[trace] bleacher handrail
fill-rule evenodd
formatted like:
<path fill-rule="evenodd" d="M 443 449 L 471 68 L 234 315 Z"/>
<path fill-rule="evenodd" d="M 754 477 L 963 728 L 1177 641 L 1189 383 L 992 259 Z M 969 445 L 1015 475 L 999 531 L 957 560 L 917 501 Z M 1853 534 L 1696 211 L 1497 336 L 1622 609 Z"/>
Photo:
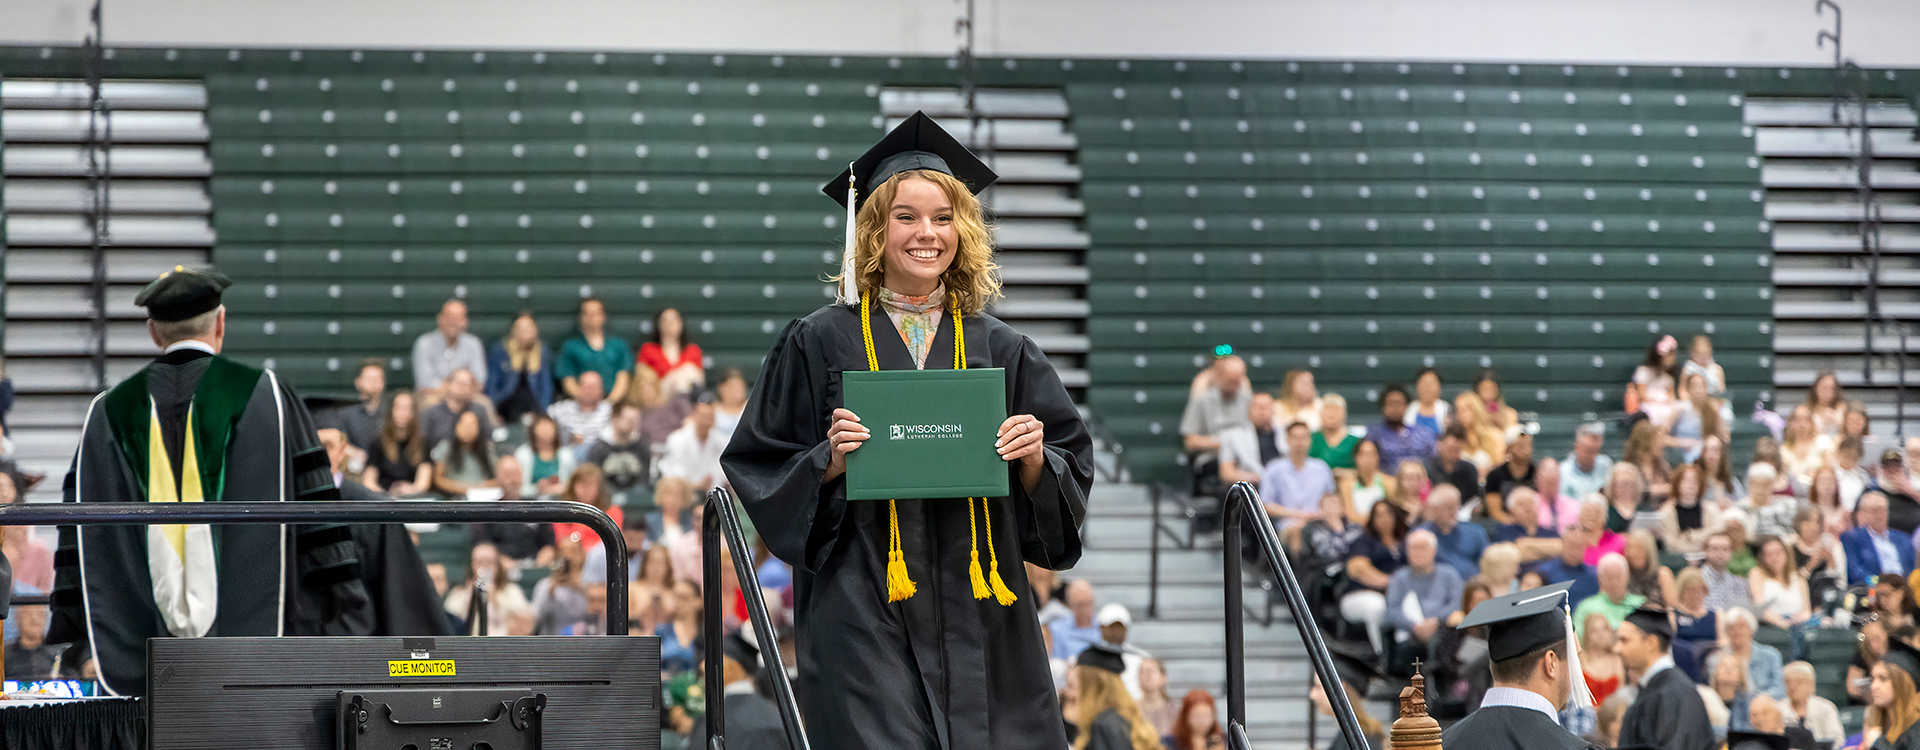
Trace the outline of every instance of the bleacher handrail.
<path fill-rule="evenodd" d="M 627 552 L 621 530 L 604 511 L 584 503 L 545 501 L 449 502 L 382 500 L 370 501 L 153 503 L 37 503 L 0 506 L 0 526 L 149 525 L 159 523 L 231 524 L 250 525 L 341 523 L 534 523 L 570 522 L 584 524 L 600 535 L 606 554 L 607 636 L 628 635 Z"/>
<path fill-rule="evenodd" d="M 781 715 L 790 750 L 810 750 L 767 607 L 753 563 L 753 553 L 747 542 L 730 492 L 723 487 L 707 492 L 702 534 L 704 616 L 703 637 L 705 645 L 708 747 L 717 750 L 724 747 L 724 678 L 721 585 L 722 575 L 720 553 L 722 543 L 729 549 L 748 613 L 775 696 L 774 701 Z"/>
<path fill-rule="evenodd" d="M 1252 483 L 1238 482 L 1228 490 L 1223 514 L 1227 689 L 1228 697 L 1228 731 L 1240 742 L 1244 742 L 1246 718 L 1244 615 L 1242 608 L 1241 536 L 1245 527 L 1252 527 L 1260 552 L 1271 571 L 1275 574 L 1318 677 L 1350 749 L 1366 750 L 1370 749 L 1318 627 L 1272 524 L 1268 521 Z"/>

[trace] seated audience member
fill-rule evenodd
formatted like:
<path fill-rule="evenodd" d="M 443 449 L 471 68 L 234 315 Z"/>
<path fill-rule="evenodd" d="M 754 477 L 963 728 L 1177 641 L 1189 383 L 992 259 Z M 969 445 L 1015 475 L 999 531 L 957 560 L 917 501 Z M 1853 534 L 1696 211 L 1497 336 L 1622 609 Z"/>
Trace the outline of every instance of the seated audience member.
<path fill-rule="evenodd" d="M 1270 394 L 1255 392 L 1249 398 L 1246 423 L 1229 425 L 1219 433 L 1217 455 L 1218 473 L 1223 483 L 1229 485 L 1243 481 L 1259 484 L 1266 466 L 1285 456 L 1285 437 L 1276 434 L 1273 424 L 1273 398 Z"/>
<path fill-rule="evenodd" d="M 1669 480 L 1671 469 L 1664 456 L 1665 433 L 1658 427 L 1645 420 L 1635 425 L 1624 446 L 1622 460 L 1618 465 L 1629 465 L 1638 469 L 1643 485 L 1644 500 L 1657 504 L 1666 499 L 1670 489 Z"/>
<path fill-rule="evenodd" d="M 1497 463 L 1504 462 L 1506 457 L 1506 442 L 1503 431 L 1485 410 L 1485 402 L 1475 393 L 1468 391 L 1459 394 L 1454 401 L 1455 425 L 1463 429 L 1461 457 L 1476 468 L 1477 480 L 1487 474 Z"/>
<path fill-rule="evenodd" d="M 1690 340 L 1688 359 L 1683 363 L 1681 372 L 1683 376 L 1697 373 L 1705 375 L 1709 393 L 1717 397 L 1726 394 L 1726 380 L 1724 369 L 1714 361 L 1713 348 L 1710 337 L 1706 335 L 1697 335 Z"/>
<path fill-rule="evenodd" d="M 1751 544 L 1751 539 L 1747 532 L 1746 515 L 1734 511 L 1723 517 L 1723 530 L 1732 541 L 1733 552 L 1729 559 L 1728 570 L 1743 579 L 1757 563 Z"/>
<path fill-rule="evenodd" d="M 555 402 L 548 409 L 549 414 L 565 432 L 567 442 L 577 450 L 583 451 L 585 445 L 601 435 L 612 414 L 612 403 L 603 397 L 602 380 L 598 372 L 586 371 L 576 378 L 574 391 L 576 397 Z"/>
<path fill-rule="evenodd" d="M 1397 477 L 1403 461 L 1413 460 L 1423 466 L 1428 458 L 1433 455 L 1437 433 L 1423 425 L 1411 423 L 1408 419 L 1408 395 L 1400 384 L 1389 383 L 1381 391 L 1379 397 L 1381 419 L 1367 429 L 1367 435 L 1380 449 L 1382 467 L 1393 467 Z"/>
<path fill-rule="evenodd" d="M 1626 389 L 1626 411 L 1644 413 L 1654 425 L 1664 428 L 1671 420 L 1676 388 L 1674 378 L 1677 341 L 1671 336 L 1663 335 L 1651 344 L 1644 360 L 1635 370 Z"/>
<path fill-rule="evenodd" d="M 513 581 L 505 557 L 490 543 L 482 542 L 474 545 L 471 551 L 467 579 L 458 587 L 452 589 L 444 599 L 445 612 L 455 617 L 468 620 L 467 636 L 481 634 L 479 623 L 471 611 L 474 591 L 483 585 L 487 590 L 486 635 L 506 635 L 508 631 L 507 614 L 529 605 L 522 588 Z"/>
<path fill-rule="evenodd" d="M 1285 427 L 1288 455 L 1267 466 L 1260 484 L 1262 503 L 1275 526 L 1283 531 L 1300 526 L 1317 515 L 1320 497 L 1337 493 L 1332 474 L 1325 462 L 1309 456 L 1310 430 L 1304 423 L 1294 422 Z"/>
<path fill-rule="evenodd" d="M 1875 486 L 1887 499 L 1889 511 L 1889 526 L 1911 535 L 1920 527 L 1920 482 L 1916 482 L 1909 466 L 1920 466 L 1920 437 L 1908 438 L 1905 454 L 1897 449 L 1888 449 L 1882 455 L 1881 464 Z"/>
<path fill-rule="evenodd" d="M 1056 620 L 1049 626 L 1053 643 L 1052 657 L 1071 661 L 1088 646 L 1101 640 L 1100 628 L 1095 621 L 1096 602 L 1091 583 L 1083 579 L 1075 579 L 1067 584 L 1064 598 L 1072 617 Z"/>
<path fill-rule="evenodd" d="M 647 491 L 650 474 L 650 452 L 641 433 L 641 409 L 630 402 L 623 402 L 614 408 L 612 417 L 586 448 L 583 461 L 601 467 L 608 489 L 615 493 L 635 494 Z"/>
<path fill-rule="evenodd" d="M 1535 488 L 1538 467 L 1533 458 L 1533 437 L 1523 431 L 1506 445 L 1504 460 L 1488 472 L 1485 483 L 1484 515 L 1501 524 L 1511 524 L 1515 522 L 1505 500 L 1506 496 L 1518 487 Z M 1538 525 L 1558 527 L 1549 521 Z"/>
<path fill-rule="evenodd" d="M 1360 439 L 1349 433 L 1346 423 L 1347 415 L 1347 401 L 1337 393 L 1331 393 L 1321 397 L 1320 428 L 1313 432 L 1308 454 L 1325 462 L 1334 470 L 1352 471 L 1355 467 L 1353 453 Z"/>
<path fill-rule="evenodd" d="M 1084 650 L 1068 673 L 1065 701 L 1072 725 L 1082 740 L 1082 746 L 1091 750 L 1151 750 L 1159 745 L 1160 739 L 1153 728 L 1145 719 L 1123 683 L 1124 660 L 1118 650 L 1104 644 L 1097 643 Z"/>
<path fill-rule="evenodd" d="M 1780 442 L 1780 455 L 1783 465 L 1783 475 L 1797 488 L 1804 488 L 1810 479 L 1813 470 L 1828 463 L 1835 446 L 1831 437 L 1816 430 L 1809 405 L 1801 404 L 1794 407 L 1789 414 L 1785 431 Z"/>
<path fill-rule="evenodd" d="M 1790 551 L 1797 576 L 1807 582 L 1809 600 L 1815 611 L 1824 609 L 1828 596 L 1845 589 L 1845 553 L 1838 536 L 1822 528 L 1820 514 L 1811 507 L 1800 510 L 1795 519 L 1796 534 L 1791 540 Z"/>
<path fill-rule="evenodd" d="M 716 397 L 715 404 L 715 429 L 720 436 L 724 445 L 730 440 L 742 416 L 749 394 L 749 388 L 744 374 L 738 369 L 728 368 L 713 389 Z"/>
<path fill-rule="evenodd" d="M 1338 495 L 1328 494 L 1320 498 L 1319 515 L 1305 524 L 1295 546 L 1295 553 L 1305 570 L 1319 570 L 1331 576 L 1337 576 L 1343 569 L 1353 542 L 1361 533 L 1360 524 L 1350 521 L 1344 506 Z"/>
<path fill-rule="evenodd" d="M 1787 665 L 1783 670 L 1787 697 L 1779 706 L 1788 726 L 1798 726 L 1808 731 L 1814 739 L 1824 747 L 1833 747 L 1846 736 L 1836 706 L 1828 699 L 1815 695 L 1815 669 L 1809 662 L 1797 661 Z"/>
<path fill-rule="evenodd" d="M 1675 625 L 1674 641 L 1678 644 L 1686 644 L 1690 654 L 1697 654 L 1704 649 L 1713 647 L 1723 638 L 1718 611 L 1707 604 L 1708 587 L 1699 567 L 1687 567 L 1676 577 L 1675 586 L 1677 594 L 1673 610 Z"/>
<path fill-rule="evenodd" d="M 1541 525 L 1559 529 L 1564 529 L 1577 523 L 1580 510 L 1580 500 L 1565 494 L 1562 489 L 1560 464 L 1557 459 L 1547 458 L 1538 461 L 1535 471 L 1534 487 L 1538 493 Z"/>
<path fill-rule="evenodd" d="M 1804 405 L 1808 407 L 1814 432 L 1834 439 L 1838 439 L 1843 423 L 1848 401 L 1836 373 L 1828 370 L 1818 374 L 1814 383 L 1808 391 Z"/>
<path fill-rule="evenodd" d="M 1600 591 L 1595 568 L 1584 561 L 1589 547 L 1588 541 L 1594 537 L 1594 533 L 1582 524 L 1577 522 L 1561 531 L 1560 554 L 1556 557 L 1546 559 L 1535 565 L 1534 570 L 1541 578 L 1543 584 L 1550 585 L 1570 581 L 1574 582 L 1568 592 L 1569 599 L 1576 604 Z"/>
<path fill-rule="evenodd" d="M 1702 473 L 1705 488 L 1702 495 L 1705 500 L 1724 510 L 1746 494 L 1745 485 L 1733 474 L 1730 458 L 1726 450 L 1727 442 L 1718 436 L 1709 435 L 1703 438 L 1700 457 L 1693 463 Z"/>
<path fill-rule="evenodd" d="M 631 515 L 624 515 L 619 523 L 624 546 L 628 553 L 626 561 L 626 581 L 631 582 L 639 580 L 647 557 L 653 546 L 649 541 L 652 536 L 651 526 L 645 514 L 637 512 Z M 608 562 L 604 544 L 588 547 L 582 574 L 583 581 L 589 585 L 604 586 L 607 580 Z"/>
<path fill-rule="evenodd" d="M 1145 658 L 1139 667 L 1139 681 L 1140 691 L 1139 706 L 1143 717 L 1162 738 L 1163 743 L 1173 736 L 1174 722 L 1181 705 L 1173 701 L 1167 690 L 1167 678 L 1164 665 L 1159 659 Z"/>
<path fill-rule="evenodd" d="M 1607 503 L 1607 515 L 1603 523 L 1609 532 L 1623 536 L 1630 531 L 1647 497 L 1645 479 L 1640 470 L 1635 465 L 1622 462 L 1615 465 L 1600 496 Z"/>
<path fill-rule="evenodd" d="M 1669 501 L 1661 506 L 1661 538 L 1670 552 L 1683 555 L 1699 552 L 1708 534 L 1722 527 L 1719 504 L 1704 497 L 1706 480 L 1699 466 L 1685 463 L 1672 474 L 1672 493 Z"/>
<path fill-rule="evenodd" d="M 1503 392 L 1495 371 L 1490 368 L 1483 368 L 1477 375 L 1474 382 L 1473 391 L 1486 411 L 1495 427 L 1504 432 L 1515 428 L 1518 423 L 1518 413 L 1504 402 Z"/>
<path fill-rule="evenodd" d="M 1790 630 L 1805 623 L 1813 617 L 1807 581 L 1795 569 L 1785 540 L 1779 537 L 1761 537 L 1758 563 L 1749 573 L 1749 586 L 1755 614 L 1761 622 L 1778 628 Z"/>
<path fill-rule="evenodd" d="M 1584 633 L 1588 616 L 1597 614 L 1604 616 L 1610 626 L 1618 626 L 1628 614 L 1644 605 L 1647 597 L 1628 592 L 1630 572 L 1626 559 L 1617 553 L 1607 555 L 1601 559 L 1598 568 L 1599 592 L 1579 602 L 1572 614 L 1577 633 Z"/>
<path fill-rule="evenodd" d="M 1772 646 L 1754 641 L 1753 637 L 1758 625 L 1753 613 L 1745 608 L 1735 607 L 1725 611 L 1726 619 L 1724 626 L 1725 640 L 1722 654 L 1740 659 L 1746 666 L 1753 691 L 1757 694 L 1765 694 L 1778 699 L 1786 698 L 1783 674 L 1783 659 L 1779 651 Z"/>
<path fill-rule="evenodd" d="M 1210 369 L 1208 384 L 1191 394 L 1182 415 L 1180 426 L 1184 449 L 1191 459 L 1191 466 L 1197 471 L 1205 471 L 1216 461 L 1222 435 L 1231 427 L 1246 424 L 1251 397 L 1251 388 L 1247 386 L 1246 366 L 1241 358 L 1229 355 L 1215 360 Z"/>
<path fill-rule="evenodd" d="M 536 633 L 543 635 L 557 635 L 562 634 L 586 622 L 589 608 L 587 591 L 589 587 L 584 581 L 585 549 L 581 541 L 570 536 L 559 540 L 553 572 L 535 585 L 532 602 L 536 615 Z"/>
<path fill-rule="evenodd" d="M 1666 446 L 1670 455 L 1677 455 L 1683 463 L 1690 463 L 1697 459 L 1701 451 L 1701 439 L 1708 434 L 1726 437 L 1731 419 L 1731 407 L 1723 400 L 1714 398 L 1709 394 L 1705 377 L 1697 373 L 1682 375 L 1682 398 L 1676 407 L 1674 421 L 1670 426 Z"/>
<path fill-rule="evenodd" d="M 1396 484 L 1395 479 L 1381 471 L 1378 446 L 1370 440 L 1362 439 L 1357 443 L 1353 453 L 1355 464 L 1354 471 L 1344 476 L 1335 476 L 1341 498 L 1350 518 L 1357 523 L 1363 521 L 1373 504 L 1386 500 L 1393 496 Z"/>
<path fill-rule="evenodd" d="M 65 646 L 45 643 L 48 619 L 48 612 L 45 604 L 14 607 L 10 624 L 15 625 L 16 637 L 6 643 L 4 649 L 4 680 L 41 680 L 55 677 L 58 658 Z M 22 721 L 32 721 L 23 717 Z"/>
<path fill-rule="evenodd" d="M 55 579 L 54 550 L 34 537 L 33 527 L 14 525 L 0 527 L 0 554 L 11 562 L 14 584 L 28 586 L 43 592 L 53 591 Z M 18 492 L 12 474 L 0 470 L 0 507 L 26 502 Z"/>
<path fill-rule="evenodd" d="M 1874 617 L 1886 625 L 1890 635 L 1903 640 L 1911 640 L 1915 634 L 1907 631 L 1915 625 L 1915 614 L 1920 608 L 1909 580 L 1900 576 L 1883 575 L 1876 579 L 1872 588 L 1871 607 Z"/>
<path fill-rule="evenodd" d="M 426 456 L 427 446 L 415 417 L 415 398 L 410 392 L 398 392 L 393 395 L 376 444 L 369 452 L 367 466 L 360 481 L 369 488 L 396 497 L 415 496 L 431 489 L 432 467 Z"/>
<path fill-rule="evenodd" d="M 1029 591 L 1034 595 L 1034 603 L 1038 618 L 1044 627 L 1056 619 L 1072 617 L 1072 613 L 1061 600 L 1064 594 L 1060 589 L 1058 572 L 1029 562 L 1024 565 L 1029 583 Z"/>
<path fill-rule="evenodd" d="M 1842 507 L 1837 469 L 1831 466 L 1824 466 L 1814 470 L 1804 502 L 1792 503 L 1796 516 L 1801 508 L 1814 508 L 1821 516 L 1823 526 L 1840 533 L 1852 526 L 1851 508 Z M 1789 534 L 1793 527 L 1789 521 Z"/>
<path fill-rule="evenodd" d="M 1520 591 L 1519 581 L 1521 557 L 1519 549 L 1511 543 L 1490 544 L 1480 561 L 1480 573 L 1471 580 L 1485 582 L 1491 595 L 1502 596 Z"/>
<path fill-rule="evenodd" d="M 1754 695 L 1744 660 L 1721 653 L 1709 658 L 1708 666 L 1710 678 L 1708 683 L 1697 687 L 1708 714 L 1716 739 L 1723 739 L 1727 731 L 1744 731 L 1748 728 L 1747 709 Z"/>
<path fill-rule="evenodd" d="M 1390 670 L 1402 662 L 1410 666 L 1413 657 L 1427 653 L 1429 644 L 1448 615 L 1459 607 L 1463 588 L 1463 580 L 1452 566 L 1438 564 L 1437 545 L 1433 532 L 1417 528 L 1407 535 L 1407 564 L 1392 575 L 1386 595 L 1386 619 L 1395 629 L 1396 644 L 1388 660 Z"/>
<path fill-rule="evenodd" d="M 1501 525 L 1493 536 L 1493 541 L 1513 543 L 1519 546 L 1526 560 L 1536 560 L 1551 556 L 1558 551 L 1560 533 L 1556 527 L 1540 525 L 1540 515 L 1538 511 L 1539 495 L 1530 487 L 1516 486 L 1506 496 L 1508 514 L 1515 522 Z"/>
<path fill-rule="evenodd" d="M 1413 380 L 1415 392 L 1406 422 L 1423 426 L 1437 438 L 1450 421 L 1450 404 L 1443 397 L 1444 383 L 1438 372 L 1431 367 L 1422 367 Z"/>
<path fill-rule="evenodd" d="M 670 618 L 657 626 L 653 633 L 661 639 L 660 661 L 662 672 L 673 674 L 698 671 L 702 654 L 702 620 L 704 602 L 698 587 L 690 582 L 682 580 L 671 583 L 671 587 L 663 597 L 671 613 Z"/>
<path fill-rule="evenodd" d="M 1485 531 L 1479 525 L 1459 522 L 1460 497 L 1451 485 L 1440 485 L 1429 496 L 1425 516 L 1426 522 L 1417 527 L 1432 533 L 1437 541 L 1439 560 L 1455 570 L 1463 581 L 1478 574 L 1480 558 L 1490 543 Z"/>
<path fill-rule="evenodd" d="M 1429 693 L 1442 703 L 1474 702 L 1469 696 L 1482 692 L 1490 686 L 1489 679 L 1480 675 L 1488 671 L 1486 627 L 1458 628 L 1459 624 L 1481 603 L 1493 597 L 1492 588 L 1487 582 L 1477 578 L 1464 584 L 1460 607 L 1445 618 L 1433 640 L 1431 658 L 1423 669 L 1427 677 Z"/>
<path fill-rule="evenodd" d="M 524 471 L 524 482 L 519 492 L 526 497 L 551 496 L 560 493 L 576 464 L 575 451 L 565 443 L 565 437 L 556 420 L 546 413 L 534 415 L 527 431 L 527 442 L 515 450 L 513 454 Z"/>
<path fill-rule="evenodd" d="M 648 447 L 657 455 L 664 450 L 668 435 L 684 426 L 693 408 L 693 401 L 685 396 L 669 396 L 659 386 L 658 379 L 649 368 L 637 371 L 633 387 L 629 391 L 629 401 L 639 406 L 642 410 L 641 431 Z"/>
<path fill-rule="evenodd" d="M 1595 611 L 1576 621 L 1581 627 L 1578 631 L 1580 664 L 1585 682 L 1596 704 L 1602 705 L 1619 690 L 1625 680 L 1625 667 L 1619 656 L 1613 652 L 1615 637 L 1615 623 L 1606 613 Z"/>
<path fill-rule="evenodd" d="M 1562 494 L 1581 501 L 1599 492 L 1611 476 L 1613 461 L 1603 453 L 1606 428 L 1603 423 L 1591 422 L 1580 426 L 1577 431 L 1574 447 L 1568 457 L 1560 462 Z"/>
<path fill-rule="evenodd" d="M 651 340 L 641 345 L 637 356 L 636 367 L 645 367 L 659 377 L 663 390 L 672 395 L 685 394 L 705 385 L 705 374 L 702 350 L 686 336 L 683 318 L 676 308 L 664 308 L 656 316 Z"/>
<path fill-rule="evenodd" d="M 1886 626 L 1878 620 L 1869 619 L 1859 627 L 1859 644 L 1849 664 L 1846 683 L 1850 705 L 1867 705 L 1869 701 L 1869 687 L 1872 671 L 1889 649 L 1889 635 Z"/>
<path fill-rule="evenodd" d="M 1770 464 L 1756 462 L 1750 466 L 1747 477 L 1748 496 L 1733 506 L 1752 521 L 1757 536 L 1776 536 L 1791 533 L 1791 519 L 1799 504 L 1792 496 L 1776 496 L 1771 490 L 1776 480 L 1774 469 Z"/>
<path fill-rule="evenodd" d="M 1389 497 L 1390 502 L 1411 513 L 1419 513 L 1424 508 L 1428 494 L 1432 487 L 1426 472 L 1423 462 L 1409 459 L 1400 463 L 1396 469 L 1393 484 L 1393 492 Z"/>
<path fill-rule="evenodd" d="M 451 437 L 435 446 L 430 455 L 433 462 L 433 484 L 436 491 L 446 496 L 462 498 L 472 489 L 497 486 L 490 442 L 481 431 L 479 414 L 469 411 L 459 416 Z"/>
<path fill-rule="evenodd" d="M 1435 445 L 1435 453 L 1425 464 L 1428 475 L 1436 486 L 1449 485 L 1457 490 L 1462 504 L 1476 501 L 1480 495 L 1480 474 L 1478 467 L 1464 458 L 1462 452 L 1466 444 L 1467 434 L 1464 427 L 1456 424 L 1448 427 L 1441 435 Z"/>
<path fill-rule="evenodd" d="M 604 399 L 617 402 L 625 399 L 630 386 L 635 359 L 625 340 L 605 333 L 606 313 L 604 303 L 596 297 L 582 299 L 578 309 L 578 334 L 563 343 L 554 366 L 554 373 L 561 385 L 562 395 L 579 399 L 579 377 L 586 372 L 595 372 L 601 377 Z"/>
<path fill-rule="evenodd" d="M 1839 506 L 1849 512 L 1856 506 L 1859 496 L 1867 490 L 1873 480 L 1870 473 L 1862 464 L 1864 457 L 1864 444 L 1859 437 L 1842 438 L 1837 447 L 1831 468 L 1835 474 Z"/>
<path fill-rule="evenodd" d="M 461 415 L 471 413 L 476 414 L 482 434 L 491 435 L 494 426 L 485 406 L 476 402 L 478 383 L 473 371 L 460 367 L 448 375 L 441 393 L 441 400 L 421 412 L 419 419 L 423 437 L 428 445 L 437 445 L 451 438 L 455 424 Z"/>
<path fill-rule="evenodd" d="M 1731 571 L 1729 565 L 1733 557 L 1735 543 L 1731 535 L 1721 531 L 1709 535 L 1704 547 L 1704 558 L 1700 570 L 1708 590 L 1706 602 L 1708 606 L 1723 612 L 1736 607 L 1750 606 L 1750 588 L 1744 577 Z"/>
<path fill-rule="evenodd" d="M 520 312 L 510 326 L 508 335 L 494 345 L 488 355 L 483 392 L 505 422 L 518 422 L 526 414 L 544 414 L 553 401 L 553 355 L 541 340 L 536 322 L 531 312 Z"/>
<path fill-rule="evenodd" d="M 1122 680 L 1130 695 L 1139 692 L 1139 671 L 1144 661 L 1151 658 L 1151 654 L 1135 645 L 1126 642 L 1131 622 L 1130 613 L 1124 605 L 1117 603 L 1109 603 L 1099 608 L 1095 619 L 1101 634 L 1101 642 L 1113 647 L 1121 653 L 1124 665 Z"/>
<path fill-rule="evenodd" d="M 611 497 L 604 485 L 601 469 L 593 464 L 582 464 L 577 467 L 560 496 L 560 500 L 592 505 L 608 514 L 616 525 L 624 525 L 624 513 L 620 507 L 612 503 Z M 571 539 L 583 545 L 583 561 L 585 549 L 602 544 L 598 534 L 585 524 L 569 523 L 554 523 L 556 543 L 563 543 Z"/>
<path fill-rule="evenodd" d="M 704 398 L 696 405 L 686 425 L 669 435 L 660 462 L 660 476 L 680 479 L 697 492 L 702 492 L 725 485 L 726 479 L 721 470 L 720 456 L 725 446 L 714 433 L 714 409 L 710 398 Z"/>
<path fill-rule="evenodd" d="M 1189 691 L 1183 698 L 1173 725 L 1171 741 L 1168 745 L 1172 750 L 1225 750 L 1227 746 L 1224 733 L 1217 717 L 1216 703 L 1212 695 L 1203 689 L 1196 688 Z M 1358 716 L 1363 723 L 1372 720 L 1355 705 Z M 1374 721 L 1375 735 L 1379 734 L 1378 723 Z M 1330 706 L 1325 713 L 1331 714 Z"/>
<path fill-rule="evenodd" d="M 492 544 L 503 560 L 523 561 L 544 565 L 552 561 L 554 538 L 552 523 L 487 523 L 470 525 L 470 534 L 473 544 Z M 521 493 L 526 484 L 521 479 L 523 472 L 521 460 L 509 454 L 496 460 L 495 473 L 502 492 L 502 501 L 529 499 Z"/>
<path fill-rule="evenodd" d="M 340 406 L 329 411 L 324 417 L 320 414 L 314 414 L 317 427 L 334 427 L 341 430 L 349 443 L 354 449 L 363 453 L 371 451 L 378 441 L 380 430 L 385 420 L 386 398 L 386 364 L 376 357 L 362 360 L 353 383 L 359 402 Z"/>
<path fill-rule="evenodd" d="M 1604 495 L 1597 495 L 1589 497 L 1581 503 L 1578 523 L 1594 536 L 1586 552 L 1586 563 L 1594 566 L 1603 555 L 1610 553 L 1624 552 L 1626 536 L 1621 533 L 1616 533 L 1609 522 L 1610 505 Z"/>
<path fill-rule="evenodd" d="M 1295 370 L 1285 373 L 1280 391 L 1275 394 L 1275 427 L 1281 428 L 1294 422 L 1306 423 L 1310 431 L 1320 431 L 1323 402 L 1316 390 L 1314 374 L 1305 370 Z"/>
<path fill-rule="evenodd" d="M 1858 526 L 1840 535 L 1847 562 L 1847 578 L 1849 587 L 1868 586 L 1875 577 L 1883 574 L 1904 577 L 1913 571 L 1914 553 L 1912 539 L 1908 534 L 1888 527 L 1887 497 L 1879 492 L 1864 493 L 1856 508 L 1855 516 Z"/>
<path fill-rule="evenodd" d="M 1406 555 L 1405 540 L 1409 530 L 1406 513 L 1393 503 L 1376 503 L 1372 508 L 1360 536 L 1350 544 L 1346 570 L 1350 586 L 1342 595 L 1339 606 L 1341 617 L 1347 621 L 1363 625 L 1376 653 L 1384 653 L 1380 630 L 1386 619 L 1386 594 L 1392 575 L 1405 565 Z"/>
<path fill-rule="evenodd" d="M 1678 598 L 1672 571 L 1660 563 L 1657 541 L 1650 531 L 1638 530 L 1629 534 L 1627 544 L 1622 554 L 1628 565 L 1629 579 L 1627 591 L 1645 597 L 1646 601 L 1658 607 L 1667 608 Z"/>
<path fill-rule="evenodd" d="M 464 301 L 451 299 L 444 303 L 436 318 L 436 330 L 425 333 L 417 338 L 412 349 L 414 390 L 431 399 L 437 397 L 446 380 L 457 370 L 465 369 L 478 380 L 484 378 L 487 366 L 484 346 L 477 337 L 468 332 L 468 312 Z"/>

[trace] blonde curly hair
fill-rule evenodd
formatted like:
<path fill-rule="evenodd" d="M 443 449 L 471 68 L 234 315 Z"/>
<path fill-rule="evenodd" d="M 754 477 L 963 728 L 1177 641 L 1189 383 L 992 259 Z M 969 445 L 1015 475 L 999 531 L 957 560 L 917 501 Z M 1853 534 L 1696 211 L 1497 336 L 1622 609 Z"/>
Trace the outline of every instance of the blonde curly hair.
<path fill-rule="evenodd" d="M 1002 296 L 998 267 L 993 261 L 992 227 L 985 221 L 980 202 L 965 185 L 952 176 L 932 170 L 913 170 L 897 174 L 873 190 L 857 214 L 855 237 L 854 274 L 858 291 L 871 292 L 880 288 L 884 277 L 883 258 L 888 229 L 886 219 L 902 180 L 921 179 L 932 183 L 941 189 L 953 210 L 952 218 L 957 237 L 957 255 L 947 270 L 941 274 L 941 282 L 964 314 L 979 313 Z M 837 284 L 842 278 L 836 274 L 829 279 Z"/>

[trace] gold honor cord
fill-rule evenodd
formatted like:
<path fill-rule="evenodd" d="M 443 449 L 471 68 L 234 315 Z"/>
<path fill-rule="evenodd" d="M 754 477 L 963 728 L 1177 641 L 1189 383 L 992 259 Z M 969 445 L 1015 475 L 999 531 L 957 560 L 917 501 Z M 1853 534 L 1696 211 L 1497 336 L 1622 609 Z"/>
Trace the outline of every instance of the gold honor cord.
<path fill-rule="evenodd" d="M 1011 605 L 1018 598 L 1006 585 L 1000 574 L 996 551 L 993 547 L 990 510 L 987 498 L 979 498 L 979 510 L 985 511 L 985 534 L 990 563 L 990 575 L 983 575 L 979 558 L 980 536 L 976 513 L 975 498 L 970 497 L 966 499 L 969 508 L 971 556 L 969 574 L 974 598 L 979 601 L 991 597 L 1004 606 Z M 911 597 L 918 591 L 908 572 L 903 553 L 898 523 L 897 500 L 889 499 L 889 545 L 887 572 L 888 602 L 898 602 Z M 860 295 L 863 341 L 870 371 L 880 370 L 873 342 L 870 294 L 863 290 Z M 966 370 L 964 329 L 959 308 L 956 300 L 951 306 L 952 332 L 955 339 L 953 370 Z"/>

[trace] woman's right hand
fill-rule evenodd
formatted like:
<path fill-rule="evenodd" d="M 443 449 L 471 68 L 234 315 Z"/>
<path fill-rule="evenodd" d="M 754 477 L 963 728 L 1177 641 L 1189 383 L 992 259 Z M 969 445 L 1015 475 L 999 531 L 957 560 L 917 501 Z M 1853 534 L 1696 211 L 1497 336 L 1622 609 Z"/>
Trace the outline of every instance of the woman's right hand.
<path fill-rule="evenodd" d="M 822 480 L 823 484 L 841 476 L 845 471 L 847 454 L 858 448 L 870 435 L 870 431 L 860 424 L 860 418 L 848 409 L 836 408 L 833 412 L 827 438 L 830 448 L 830 462 Z"/>

